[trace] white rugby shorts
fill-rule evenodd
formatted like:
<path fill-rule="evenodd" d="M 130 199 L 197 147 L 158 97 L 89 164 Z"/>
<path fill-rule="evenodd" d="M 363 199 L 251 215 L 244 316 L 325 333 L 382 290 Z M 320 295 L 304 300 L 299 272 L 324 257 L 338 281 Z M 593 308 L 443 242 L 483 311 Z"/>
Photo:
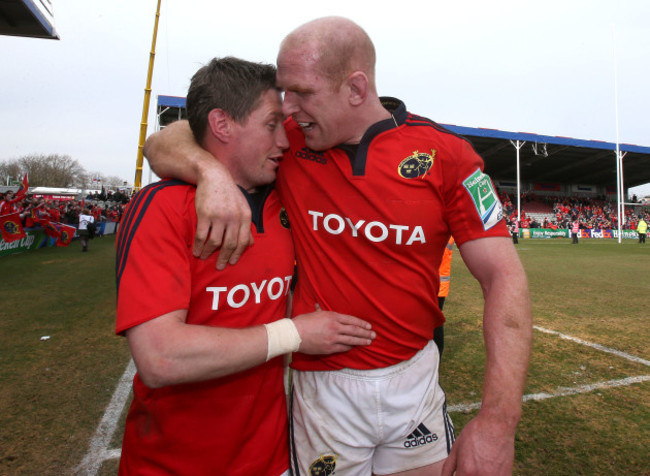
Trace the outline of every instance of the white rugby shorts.
<path fill-rule="evenodd" d="M 294 371 L 291 398 L 291 466 L 294 476 L 311 475 L 326 476 L 335 473 L 347 476 L 389 474 L 430 465 L 447 458 L 454 440 L 453 424 L 447 413 L 445 395 L 438 382 L 439 352 L 432 340 L 411 359 L 386 368 L 367 370 L 344 369 L 336 371 Z"/>

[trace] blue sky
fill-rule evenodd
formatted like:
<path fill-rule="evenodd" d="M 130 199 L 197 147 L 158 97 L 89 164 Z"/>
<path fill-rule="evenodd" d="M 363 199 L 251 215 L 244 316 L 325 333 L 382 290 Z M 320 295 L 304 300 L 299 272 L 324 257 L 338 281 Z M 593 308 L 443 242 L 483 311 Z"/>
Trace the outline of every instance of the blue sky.
<path fill-rule="evenodd" d="M 156 95 L 185 95 L 192 73 L 213 56 L 233 55 L 256 61 L 274 62 L 279 43 L 287 32 L 304 22 L 325 15 L 347 15 L 366 29 L 374 41 L 378 54 L 377 81 L 380 94 L 402 98 L 411 111 L 442 123 L 616 142 L 615 70 L 618 81 L 619 141 L 650 147 L 650 87 L 650 4 L 647 0 L 463 1 L 359 2 L 332 0 L 318 6 L 290 0 L 279 2 L 214 2 L 194 0 L 163 0 L 157 43 L 148 132 L 154 131 Z M 88 170 L 133 180 L 156 1 L 52 0 L 59 41 L 0 36 L 2 99 L 0 161 L 31 153 L 68 153 Z M 650 185 L 641 191 L 650 194 Z"/>

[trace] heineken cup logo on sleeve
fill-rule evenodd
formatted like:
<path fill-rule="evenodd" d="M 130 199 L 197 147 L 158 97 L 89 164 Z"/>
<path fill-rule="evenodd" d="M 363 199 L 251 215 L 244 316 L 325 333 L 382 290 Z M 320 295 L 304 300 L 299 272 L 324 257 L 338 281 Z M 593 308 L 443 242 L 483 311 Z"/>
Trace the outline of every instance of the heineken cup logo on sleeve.
<path fill-rule="evenodd" d="M 503 218 L 502 206 L 495 191 L 489 176 L 485 174 L 478 168 L 475 172 L 464 180 L 463 184 L 470 195 L 483 224 L 484 229 L 487 230 L 491 228 Z"/>

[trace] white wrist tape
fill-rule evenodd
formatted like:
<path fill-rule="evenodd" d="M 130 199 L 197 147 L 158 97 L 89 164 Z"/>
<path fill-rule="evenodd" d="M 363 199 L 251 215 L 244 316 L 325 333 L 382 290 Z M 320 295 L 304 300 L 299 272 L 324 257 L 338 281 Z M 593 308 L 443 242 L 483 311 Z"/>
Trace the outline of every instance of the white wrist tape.
<path fill-rule="evenodd" d="M 291 319 L 286 318 L 264 325 L 267 332 L 268 344 L 266 361 L 268 361 L 276 356 L 298 351 L 300 344 L 302 340 L 294 323 Z"/>

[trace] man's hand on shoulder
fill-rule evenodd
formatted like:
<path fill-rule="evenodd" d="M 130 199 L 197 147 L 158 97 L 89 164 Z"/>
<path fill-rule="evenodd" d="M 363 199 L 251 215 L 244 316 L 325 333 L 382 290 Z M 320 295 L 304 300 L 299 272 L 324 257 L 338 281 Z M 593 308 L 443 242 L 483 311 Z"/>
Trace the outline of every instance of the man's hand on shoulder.
<path fill-rule="evenodd" d="M 222 270 L 229 264 L 235 264 L 249 245 L 253 243 L 251 231 L 251 211 L 248 202 L 237 186 L 224 169 L 208 166 L 200 169 L 198 176 L 195 203 L 198 221 L 193 250 L 194 256 L 205 259 L 218 249 L 217 269 Z"/>
<path fill-rule="evenodd" d="M 236 185 L 226 167 L 207 151 L 197 144 L 188 122 L 182 119 L 149 136 L 144 147 L 144 154 L 151 166 L 158 176 L 179 179 L 198 186 L 195 202 L 198 222 L 193 249 L 194 256 L 205 259 L 218 249 L 217 269 L 224 269 L 228 263 L 235 264 L 252 241 L 250 228 L 251 218 L 250 208 L 245 198 Z"/>

